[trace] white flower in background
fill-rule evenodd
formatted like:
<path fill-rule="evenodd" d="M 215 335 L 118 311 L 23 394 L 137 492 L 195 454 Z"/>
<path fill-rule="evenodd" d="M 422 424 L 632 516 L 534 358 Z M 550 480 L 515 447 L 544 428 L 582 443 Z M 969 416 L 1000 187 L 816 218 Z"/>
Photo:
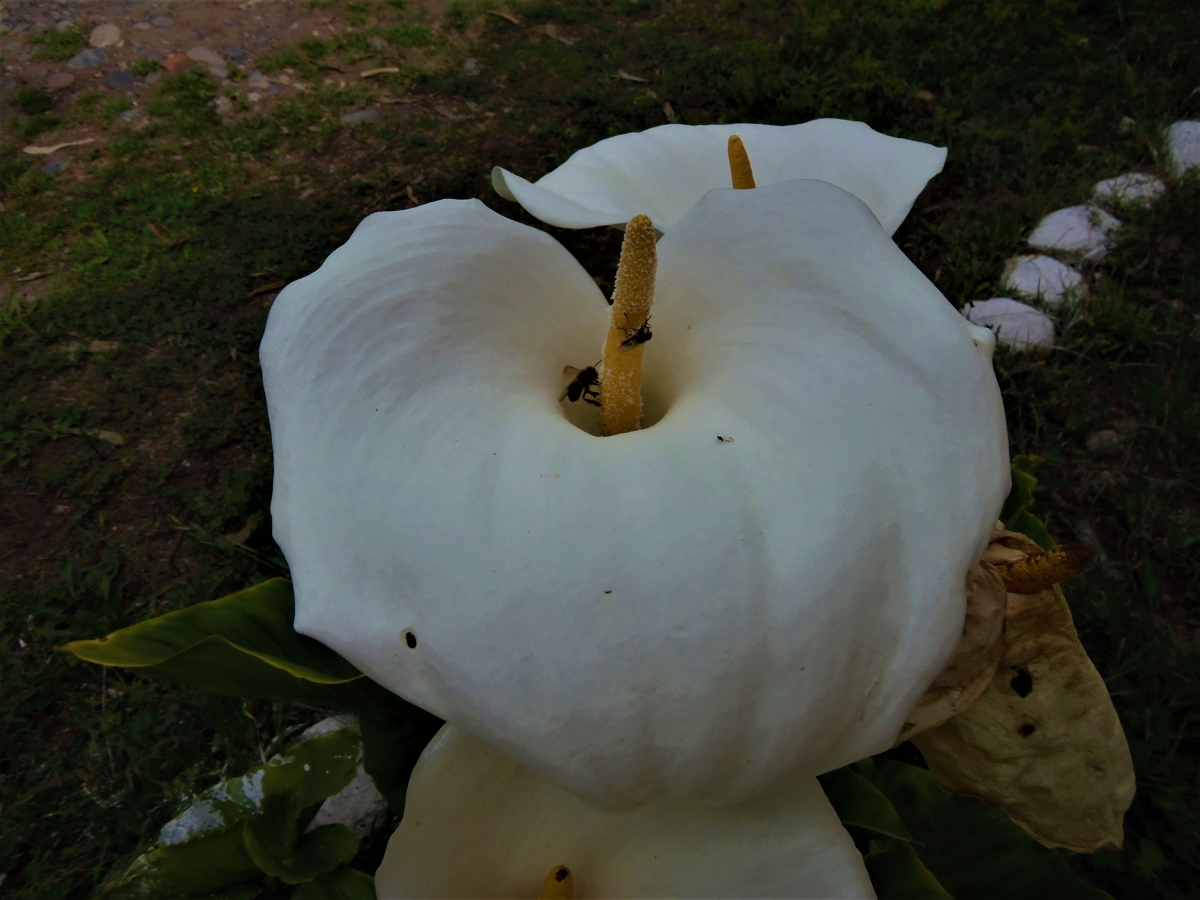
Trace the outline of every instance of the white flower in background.
<path fill-rule="evenodd" d="M 1008 488 L 1006 430 L 986 332 L 967 323 L 889 239 L 889 210 L 908 209 L 915 191 L 902 177 L 893 198 L 883 181 L 873 206 L 822 180 L 793 180 L 762 190 L 696 190 L 681 200 L 658 247 L 652 342 L 644 345 L 644 429 L 601 438 L 579 426 L 582 403 L 560 402 L 563 366 L 595 363 L 611 311 L 586 271 L 551 237 L 492 213 L 477 201 L 449 201 L 369 217 L 317 272 L 285 289 L 272 309 L 261 351 L 275 452 L 274 527 L 296 585 L 297 629 L 332 646 L 373 678 L 576 796 L 616 810 L 660 799 L 727 804 L 753 800 L 891 746 L 908 712 L 953 652 L 963 624 L 966 573 L 980 558 Z"/>
<path fill-rule="evenodd" d="M 873 898 L 875 894 L 861 856 L 815 778 L 803 777 L 766 798 L 732 807 L 713 807 L 690 801 L 658 800 L 628 812 L 599 810 L 533 774 L 483 742 L 448 724 L 431 742 L 412 773 L 404 818 L 375 877 L 379 900 L 409 897 L 536 898 L 549 870 L 569 860 L 574 897 L 695 897 Z"/>
<path fill-rule="evenodd" d="M 518 202 L 535 217 L 550 224 L 570 228 L 623 224 L 639 213 L 648 215 L 661 232 L 673 227 L 709 190 L 730 187 L 730 171 L 724 151 L 730 135 L 740 135 L 749 151 L 758 188 L 800 179 L 814 179 L 831 183 L 855 195 L 868 206 L 890 236 L 897 230 L 928 181 L 943 169 L 946 149 L 880 134 L 863 123 L 834 119 L 822 119 L 789 126 L 746 124 L 692 126 L 673 124 L 609 138 L 573 154 L 563 165 L 533 183 L 497 166 L 492 172 L 493 187 L 502 197 Z"/>

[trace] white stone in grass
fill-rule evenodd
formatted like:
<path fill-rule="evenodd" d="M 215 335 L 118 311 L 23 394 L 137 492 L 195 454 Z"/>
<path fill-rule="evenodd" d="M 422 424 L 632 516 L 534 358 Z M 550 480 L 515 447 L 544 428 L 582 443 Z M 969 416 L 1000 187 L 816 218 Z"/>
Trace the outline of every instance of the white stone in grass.
<path fill-rule="evenodd" d="M 1039 310 L 1011 298 L 1001 297 L 971 303 L 964 307 L 963 314 L 971 323 L 994 331 L 999 342 L 1018 350 L 1048 351 L 1054 344 L 1054 325 L 1051 319 Z"/>
<path fill-rule="evenodd" d="M 1043 302 L 1051 306 L 1057 306 L 1066 301 L 1077 301 L 1087 294 L 1087 289 L 1080 272 L 1052 257 L 1041 255 L 1022 255 L 1008 261 L 1002 279 L 1004 287 L 1022 298 L 1031 299 L 1041 298 Z"/>
<path fill-rule="evenodd" d="M 359 840 L 363 840 L 384 823 L 387 813 L 386 801 L 360 762 L 355 778 L 338 793 L 326 798 L 307 828 L 306 833 L 324 825 L 340 823 L 351 829 Z M 358 718 L 348 713 L 324 719 L 304 731 L 301 740 L 317 737 L 346 728 L 359 732 Z"/>
<path fill-rule="evenodd" d="M 1155 176 L 1145 173 L 1129 173 L 1100 181 L 1094 186 L 1093 197 L 1097 203 L 1113 206 L 1123 206 L 1147 205 L 1166 190 L 1166 184 Z"/>
<path fill-rule="evenodd" d="M 1188 170 L 1200 167 L 1200 121 L 1181 120 L 1168 127 L 1165 135 L 1168 154 L 1172 172 L 1177 177 L 1182 177 Z"/>
<path fill-rule="evenodd" d="M 107 23 L 95 27 L 91 32 L 89 38 L 89 42 L 92 47 L 103 48 L 114 46 L 118 44 L 121 40 L 121 32 L 119 27 L 113 24 Z"/>
<path fill-rule="evenodd" d="M 1028 239 L 1030 245 L 1039 249 L 1063 251 L 1082 254 L 1086 259 L 1093 260 L 1101 258 L 1108 253 L 1113 244 L 1113 235 L 1120 226 L 1120 221 L 1100 208 L 1088 204 L 1059 209 L 1043 218 Z"/>

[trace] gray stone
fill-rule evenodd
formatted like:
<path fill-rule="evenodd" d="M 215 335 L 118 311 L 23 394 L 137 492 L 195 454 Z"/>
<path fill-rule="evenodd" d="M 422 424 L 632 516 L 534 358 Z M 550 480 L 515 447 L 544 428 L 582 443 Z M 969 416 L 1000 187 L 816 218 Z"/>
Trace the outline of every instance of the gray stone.
<path fill-rule="evenodd" d="M 54 27 L 55 31 L 64 32 L 72 30 L 75 26 L 74 20 L 68 18 L 56 23 Z"/>
<path fill-rule="evenodd" d="M 222 48 L 222 52 L 225 56 L 236 64 L 240 64 L 248 56 L 247 51 L 240 48 L 232 47 Z"/>
<path fill-rule="evenodd" d="M 232 102 L 228 97 L 222 96 L 218 96 L 214 101 L 215 108 L 219 115 L 225 116 L 230 114 L 234 111 Z"/>
<path fill-rule="evenodd" d="M 370 39 L 370 44 L 377 49 L 383 49 L 388 46 L 388 42 L 383 38 L 379 36 L 372 36 Z"/>
<path fill-rule="evenodd" d="M 1014 292 L 1017 296 L 1028 299 L 1040 299 L 1049 306 L 1058 306 L 1065 300 L 1077 300 L 1086 294 L 1086 286 L 1082 283 L 1083 277 L 1080 272 L 1052 257 L 1025 255 L 1010 260 L 1006 266 L 1002 279 L 1005 288 Z"/>
<path fill-rule="evenodd" d="M 463 71 L 467 74 L 476 74 L 478 67 L 477 60 L 473 57 L 468 57 L 463 64 Z"/>
<path fill-rule="evenodd" d="M 225 59 L 214 51 L 208 48 L 201 46 L 197 46 L 188 50 L 186 55 L 192 60 L 210 66 L 225 66 Z"/>
<path fill-rule="evenodd" d="M 162 28 L 168 28 L 174 25 L 174 20 L 167 16 L 160 15 L 151 17 L 150 24 L 155 27 Z"/>
<path fill-rule="evenodd" d="M 150 22 L 146 21 L 134 23 L 133 28 L 140 30 L 149 30 L 153 27 Z"/>
<path fill-rule="evenodd" d="M 65 169 L 69 163 L 69 158 L 59 158 L 48 162 L 41 167 L 41 171 L 48 175 L 55 175 Z"/>
<path fill-rule="evenodd" d="M 1028 239 L 1030 245 L 1043 250 L 1055 250 L 1082 254 L 1086 259 L 1093 260 L 1101 258 L 1112 248 L 1115 232 L 1121 227 L 1120 221 L 1098 207 L 1088 205 L 1064 208 L 1051 213 L 1042 219 Z"/>
<path fill-rule="evenodd" d="M 247 79 L 247 85 L 252 88 L 259 88 L 264 87 L 269 83 L 267 78 L 261 72 L 255 71 L 250 74 Z"/>
<path fill-rule="evenodd" d="M 1032 350 L 1036 352 L 1045 352 L 1052 348 L 1054 341 L 1054 325 L 1050 318 L 1038 310 L 1014 299 L 1001 297 L 970 303 L 963 310 L 963 314 L 972 324 L 988 328 L 994 332 L 999 342 L 1018 350 Z"/>
<path fill-rule="evenodd" d="M 1114 206 L 1125 206 L 1147 205 L 1166 190 L 1166 184 L 1155 176 L 1145 173 L 1129 173 L 1100 181 L 1094 187 L 1093 196 L 1096 202 Z"/>
<path fill-rule="evenodd" d="M 47 79 L 46 86 L 49 91 L 57 91 L 65 89 L 74 83 L 75 77 L 67 72 L 55 71 L 50 73 Z"/>
<path fill-rule="evenodd" d="M 145 83 L 148 85 L 155 85 L 162 77 L 162 70 L 151 73 L 145 77 Z"/>
<path fill-rule="evenodd" d="M 341 118 L 341 122 L 348 125 L 356 125 L 367 123 L 381 122 L 383 120 L 381 115 L 377 109 L 365 109 L 360 111 L 345 114 Z"/>
<path fill-rule="evenodd" d="M 135 82 L 133 74 L 127 70 L 122 69 L 118 69 L 111 72 L 107 79 L 107 83 L 109 87 L 117 90 L 127 90 L 132 88 Z"/>
<path fill-rule="evenodd" d="M 92 47 L 101 48 L 114 46 L 121 41 L 121 32 L 119 27 L 110 23 L 106 23 L 95 27 L 90 34 L 89 42 Z"/>
<path fill-rule="evenodd" d="M 223 65 L 210 65 L 208 68 L 211 74 L 215 77 L 222 79 L 227 78 L 229 73 L 227 67 Z"/>
<path fill-rule="evenodd" d="M 67 66 L 72 69 L 82 69 L 91 68 L 103 64 L 108 59 L 105 53 L 102 49 L 94 48 L 87 48 L 67 61 Z"/>
<path fill-rule="evenodd" d="M 1200 166 L 1200 121 L 1184 121 L 1174 122 L 1166 131 L 1166 145 L 1173 174 L 1180 178 L 1189 170 Z"/>

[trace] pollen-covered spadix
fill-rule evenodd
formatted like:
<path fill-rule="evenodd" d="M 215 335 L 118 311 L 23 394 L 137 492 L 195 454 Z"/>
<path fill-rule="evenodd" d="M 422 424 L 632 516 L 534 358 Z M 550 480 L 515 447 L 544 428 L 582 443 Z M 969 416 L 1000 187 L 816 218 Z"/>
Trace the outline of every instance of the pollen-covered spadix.
<path fill-rule="evenodd" d="M 801 777 L 765 799 L 730 807 L 713 808 L 691 801 L 660 800 L 631 811 L 600 810 L 539 777 L 462 730 L 448 725 L 434 738 L 419 760 L 409 783 L 404 820 L 390 840 L 386 856 L 375 877 L 378 900 L 413 898 L 537 898 L 548 872 L 558 865 L 570 868 L 574 898 L 850 898 L 867 900 L 875 895 L 861 857 L 815 778 Z"/>
<path fill-rule="evenodd" d="M 288 287 L 274 303 L 261 351 L 275 453 L 274 529 L 295 583 L 298 629 L 328 644 L 388 688 L 464 729 L 575 795 L 616 809 L 660 798 L 736 804 L 890 747 L 907 714 L 953 652 L 962 629 L 967 571 L 979 560 L 1008 487 L 1007 441 L 1000 396 L 988 359 L 967 323 L 897 248 L 864 203 L 831 184 L 807 179 L 754 190 L 712 190 L 659 241 L 653 329 L 642 374 L 647 428 L 600 439 L 570 424 L 559 401 L 565 365 L 592 366 L 609 309 L 589 275 L 549 236 L 498 216 L 476 201 L 450 201 L 369 217 L 318 272 Z"/>
<path fill-rule="evenodd" d="M 823 180 L 855 195 L 869 207 L 889 235 L 895 232 L 930 179 L 942 171 L 947 149 L 881 134 L 862 123 L 835 119 L 821 119 L 790 126 L 743 124 L 691 126 L 674 124 L 608 138 L 573 154 L 564 164 L 533 183 L 498 166 L 492 172 L 493 187 L 503 197 L 520 203 L 530 214 L 552 225 L 575 228 L 625 224 L 636 214 L 648 214 L 662 232 L 672 227 L 711 189 L 732 187 L 728 141 L 734 135 L 740 137 L 753 168 L 753 183 L 761 188 L 799 179 Z"/>

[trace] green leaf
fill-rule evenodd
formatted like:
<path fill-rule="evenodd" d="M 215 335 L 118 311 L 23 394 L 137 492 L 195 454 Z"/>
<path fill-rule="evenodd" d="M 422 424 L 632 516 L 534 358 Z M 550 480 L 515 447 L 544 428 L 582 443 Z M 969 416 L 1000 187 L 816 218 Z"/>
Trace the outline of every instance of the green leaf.
<path fill-rule="evenodd" d="M 906 842 L 912 842 L 912 837 L 889 800 L 880 790 L 849 767 L 844 767 L 818 777 L 822 787 L 844 826 L 861 829 L 874 836 Z"/>
<path fill-rule="evenodd" d="M 1038 844 L 1001 812 L 971 798 L 951 794 L 938 787 L 926 769 L 885 759 L 855 763 L 855 770 L 885 794 L 920 845 L 915 852 L 942 885 L 956 897 L 972 900 L 1010 900 L 1015 897 L 1050 898 L 1057 900 L 1111 900 L 1108 894 L 1086 884 L 1065 867 L 1055 852 Z"/>
<path fill-rule="evenodd" d="M 98 639 L 72 642 L 59 649 L 98 664 L 133 669 L 149 675 L 229 695 L 356 710 L 374 709 L 404 715 L 414 707 L 364 676 L 347 661 L 320 642 L 294 631 L 294 598 L 290 582 L 284 579 L 273 579 L 248 589 L 143 622 Z"/>
<path fill-rule="evenodd" d="M 1041 520 L 1026 510 L 1021 510 L 1007 520 L 1003 520 L 1007 529 L 1024 534 L 1030 538 L 1044 550 L 1050 550 L 1056 543 Z"/>
<path fill-rule="evenodd" d="M 871 850 L 863 859 L 879 900 L 954 900 L 924 864 L 912 845 L 903 841 L 889 840 L 883 841 L 871 840 Z"/>
<path fill-rule="evenodd" d="M 244 833 L 246 846 L 251 858 L 265 872 L 291 884 L 304 882 L 351 860 L 357 851 L 358 842 L 351 831 L 343 825 L 327 825 L 302 835 L 302 813 L 346 787 L 355 777 L 360 754 L 358 733 L 351 729 L 340 729 L 331 733 L 299 742 L 289 747 L 284 755 L 271 760 L 263 769 L 261 807 L 246 819 Z"/>
<path fill-rule="evenodd" d="M 323 875 L 297 888 L 293 895 L 293 900 L 376 900 L 375 881 L 373 877 L 357 870 L 345 867 Z"/>
<path fill-rule="evenodd" d="M 1016 456 L 1011 467 L 1011 487 L 1000 514 L 1000 519 L 1008 530 L 1022 533 L 1028 536 L 1044 549 L 1049 549 L 1056 544 L 1044 525 L 1029 509 L 1033 502 L 1037 480 L 1033 472 L 1043 460 L 1039 457 Z"/>
<path fill-rule="evenodd" d="M 403 717 L 367 710 L 360 714 L 361 735 L 364 751 L 363 765 L 386 800 L 390 810 L 399 817 L 403 815 L 407 786 L 413 768 L 423 750 L 444 722 L 414 705 Z"/>
<path fill-rule="evenodd" d="M 289 884 L 299 884 L 331 871 L 353 859 L 358 849 L 358 840 L 347 826 L 339 824 L 324 825 L 305 834 L 284 854 L 278 854 L 275 842 L 260 844 L 258 840 L 259 833 L 254 830 L 254 819 L 246 821 L 246 845 L 253 859 L 263 871 Z"/>
<path fill-rule="evenodd" d="M 249 856 L 242 838 L 242 828 L 239 823 L 225 830 L 196 838 L 185 843 L 156 848 L 135 861 L 120 880 L 107 886 L 99 896 L 105 900 L 165 900 L 176 897 L 218 894 L 254 881 L 261 887 L 262 873 Z"/>

